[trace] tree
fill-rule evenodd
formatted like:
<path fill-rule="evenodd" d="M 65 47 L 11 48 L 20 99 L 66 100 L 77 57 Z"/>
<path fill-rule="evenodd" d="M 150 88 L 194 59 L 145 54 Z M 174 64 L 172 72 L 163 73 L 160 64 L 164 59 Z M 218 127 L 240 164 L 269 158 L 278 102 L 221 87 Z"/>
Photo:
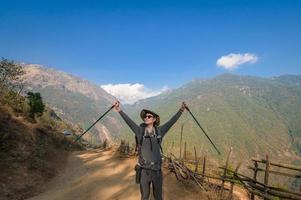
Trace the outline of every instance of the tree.
<path fill-rule="evenodd" d="M 30 117 L 33 118 L 34 118 L 35 115 L 40 116 L 43 114 L 45 107 L 44 102 L 43 104 L 42 98 L 40 94 L 41 93 L 37 93 L 29 92 L 27 93 L 27 97 L 29 101 L 29 103 L 28 101 L 30 108 Z"/>
<path fill-rule="evenodd" d="M 13 61 L 10 61 L 6 59 L 2 58 L 0 62 L 0 85 L 1 89 L 5 88 L 8 89 L 12 89 L 16 86 L 18 86 L 22 84 L 22 75 L 25 73 L 21 65 L 18 64 Z"/>
<path fill-rule="evenodd" d="M 0 102 L 1 104 L 5 104 L 11 106 L 14 110 L 18 112 L 22 112 L 24 109 L 26 104 L 23 97 L 20 95 L 24 86 L 23 83 L 22 79 L 23 75 L 25 72 L 20 64 L 15 63 L 14 61 L 10 61 L 6 59 L 2 58 L 1 60 L 0 58 Z"/>

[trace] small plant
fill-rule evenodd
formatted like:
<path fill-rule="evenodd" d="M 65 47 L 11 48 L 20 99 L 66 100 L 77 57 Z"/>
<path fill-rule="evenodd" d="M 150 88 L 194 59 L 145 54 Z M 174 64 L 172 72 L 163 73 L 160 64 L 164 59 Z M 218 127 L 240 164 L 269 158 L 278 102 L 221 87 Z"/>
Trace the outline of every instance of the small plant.
<path fill-rule="evenodd" d="M 45 107 L 44 102 L 43 104 L 42 98 L 40 94 L 40 93 L 27 92 L 27 97 L 29 101 L 28 103 L 30 107 L 29 114 L 30 117 L 34 119 L 35 115 L 40 116 L 43 114 Z"/>

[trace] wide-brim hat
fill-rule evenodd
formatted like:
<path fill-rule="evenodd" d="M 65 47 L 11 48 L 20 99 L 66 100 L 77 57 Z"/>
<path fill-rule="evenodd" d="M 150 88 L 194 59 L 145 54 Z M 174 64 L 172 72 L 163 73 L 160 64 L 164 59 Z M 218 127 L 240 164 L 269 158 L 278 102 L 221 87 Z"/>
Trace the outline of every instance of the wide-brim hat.
<path fill-rule="evenodd" d="M 156 119 L 155 124 L 153 125 L 158 126 L 160 125 L 160 116 L 154 112 L 146 109 L 143 109 L 140 114 L 141 119 L 144 121 L 145 117 L 147 113 L 152 114 Z"/>

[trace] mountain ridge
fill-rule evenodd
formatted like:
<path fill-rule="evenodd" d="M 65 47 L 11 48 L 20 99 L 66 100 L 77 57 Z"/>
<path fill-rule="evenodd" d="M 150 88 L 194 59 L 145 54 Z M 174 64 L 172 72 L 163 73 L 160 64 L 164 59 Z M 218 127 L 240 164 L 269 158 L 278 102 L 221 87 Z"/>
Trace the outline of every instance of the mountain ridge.
<path fill-rule="evenodd" d="M 59 116 L 74 124 L 79 124 L 84 130 L 97 119 L 100 112 L 107 109 L 115 100 L 115 98 L 97 85 L 92 83 L 91 82 L 55 69 L 45 67 L 41 65 L 33 64 L 22 64 L 23 67 L 26 73 L 23 77 L 27 89 L 41 93 L 47 105 L 54 109 Z M 110 132 L 116 132 L 116 129 L 120 126 L 118 121 L 109 114 L 104 121 L 93 128 L 85 137 L 96 144 L 103 142 L 105 140 L 112 141 L 112 136 Z"/>
<path fill-rule="evenodd" d="M 293 162 L 298 162 L 298 156 L 301 152 L 301 128 L 299 124 L 301 117 L 301 90 L 298 86 L 301 79 L 301 75 L 284 75 L 268 78 L 245 75 L 226 73 L 213 78 L 203 79 L 195 79 L 177 88 L 170 90 L 159 95 L 138 101 L 132 105 L 123 105 L 122 109 L 139 125 L 141 121 L 139 114 L 141 109 L 146 108 L 159 112 L 162 122 L 167 121 L 179 108 L 182 101 L 186 101 L 191 110 L 200 122 L 209 135 L 222 151 L 226 152 L 231 145 L 237 152 L 233 156 L 237 158 L 259 156 L 269 153 L 281 160 L 289 159 Z M 43 87 L 32 84 L 47 100 L 61 109 L 70 121 L 76 122 L 87 128 L 99 115 L 98 110 L 103 112 L 109 108 L 115 100 L 110 94 L 106 98 L 99 94 L 100 100 L 86 93 L 80 93 L 75 90 L 70 92 L 67 87 L 56 87 L 45 84 L 47 79 L 36 79 L 47 86 Z M 172 128 L 163 143 L 164 149 L 173 149 L 174 153 L 179 151 L 179 132 L 181 124 L 185 125 L 183 130 L 187 133 L 182 137 L 189 145 L 188 149 L 191 153 L 194 145 L 198 148 L 203 147 L 214 157 L 214 151 L 203 134 L 186 111 L 178 122 Z M 121 138 L 125 138 L 134 143 L 131 131 L 116 112 L 111 112 L 98 125 L 96 132 L 101 135 L 100 142 L 110 135 L 112 140 L 117 141 Z M 72 102 L 71 106 L 67 102 Z M 55 79 L 60 78 L 56 75 Z"/>
<path fill-rule="evenodd" d="M 133 106 L 124 106 L 125 110 L 136 120 L 140 120 L 137 114 L 143 108 L 147 108 L 153 110 L 158 113 L 163 121 L 168 120 L 179 107 L 182 101 L 186 101 L 191 110 L 198 119 L 210 136 L 224 152 L 231 146 L 238 152 L 234 153 L 236 158 L 262 156 L 266 153 L 270 153 L 275 159 L 278 155 L 280 160 L 284 160 L 288 158 L 294 163 L 293 159 L 300 160 L 301 147 L 300 143 L 301 135 L 301 127 L 298 122 L 301 118 L 301 89 L 294 83 L 298 83 L 301 79 L 301 75 L 288 75 L 270 78 L 266 78 L 251 76 L 244 76 L 229 74 L 224 74 L 210 79 L 195 79 L 176 89 L 167 95 L 161 95 L 136 102 Z M 166 137 L 165 148 L 170 149 L 173 145 L 179 147 L 179 137 L 180 124 L 184 124 L 184 131 L 190 132 L 188 136 L 183 136 L 186 141 L 190 144 L 188 148 L 190 152 L 193 152 L 193 145 L 197 148 L 202 147 L 204 143 L 209 143 L 194 122 L 189 114 L 183 114 L 183 117 L 174 126 Z M 210 145 L 204 145 L 213 156 L 214 153 Z M 282 78 L 289 79 L 291 77 L 295 79 L 288 84 Z M 173 153 L 178 153 L 178 148 Z M 201 140 L 204 142 L 197 142 Z"/>

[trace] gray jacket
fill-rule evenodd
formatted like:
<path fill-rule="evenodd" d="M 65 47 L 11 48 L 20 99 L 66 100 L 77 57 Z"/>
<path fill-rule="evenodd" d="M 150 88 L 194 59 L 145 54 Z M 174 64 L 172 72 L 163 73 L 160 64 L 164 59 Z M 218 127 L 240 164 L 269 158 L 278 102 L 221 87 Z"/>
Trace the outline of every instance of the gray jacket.
<path fill-rule="evenodd" d="M 139 165 L 140 165 L 145 168 L 151 168 L 149 169 L 159 170 L 161 167 L 161 160 L 160 145 L 156 137 L 151 137 L 147 138 L 143 138 L 142 142 L 141 151 L 141 156 L 145 162 L 142 162 L 139 158 Z M 138 139 L 138 141 L 142 141 L 141 140 L 144 135 L 145 125 L 144 127 L 142 123 L 139 127 L 125 112 L 121 111 L 119 112 L 121 116 L 128 125 Z M 162 125 L 157 127 L 156 130 L 159 132 L 155 134 L 162 136 L 160 137 L 162 137 L 160 141 L 162 142 L 162 140 L 168 131 L 174 124 L 179 118 L 181 116 L 182 112 L 180 109 L 169 121 Z"/>

